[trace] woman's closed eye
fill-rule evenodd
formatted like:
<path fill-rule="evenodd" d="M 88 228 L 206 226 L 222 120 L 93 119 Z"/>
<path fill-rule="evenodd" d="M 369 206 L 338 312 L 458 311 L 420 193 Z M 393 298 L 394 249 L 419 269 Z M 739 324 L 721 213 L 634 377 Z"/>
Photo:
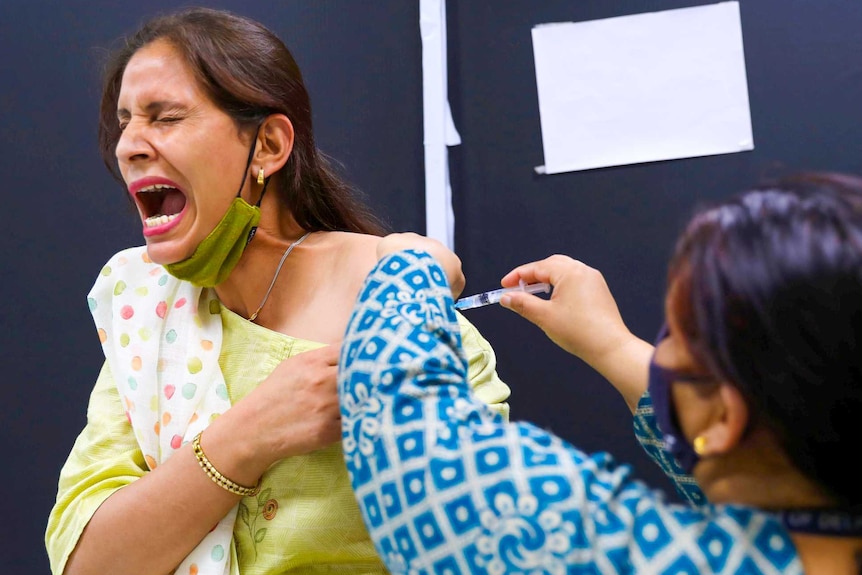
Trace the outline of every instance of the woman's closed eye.
<path fill-rule="evenodd" d="M 165 116 L 155 117 L 150 120 L 152 123 L 165 124 L 170 124 L 175 123 L 181 121 L 184 117 L 178 116 L 171 115 L 173 116 Z M 124 131 L 130 122 L 128 119 L 120 119 L 118 125 L 120 132 Z"/>
<path fill-rule="evenodd" d="M 173 123 L 181 121 L 183 118 L 180 116 L 162 116 L 155 119 L 154 121 L 158 123 Z"/>

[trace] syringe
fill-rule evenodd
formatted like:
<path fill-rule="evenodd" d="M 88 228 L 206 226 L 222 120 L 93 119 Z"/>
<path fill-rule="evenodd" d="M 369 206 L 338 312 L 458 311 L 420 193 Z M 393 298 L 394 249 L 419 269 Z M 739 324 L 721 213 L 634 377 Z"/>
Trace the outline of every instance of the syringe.
<path fill-rule="evenodd" d="M 533 294 L 538 293 L 549 293 L 551 286 L 547 283 L 542 283 L 526 284 L 522 281 L 518 287 L 503 288 L 489 291 L 458 299 L 453 306 L 459 310 L 463 310 L 475 308 L 497 303 L 500 301 L 502 295 L 508 292 L 512 292 L 521 291 Z"/>

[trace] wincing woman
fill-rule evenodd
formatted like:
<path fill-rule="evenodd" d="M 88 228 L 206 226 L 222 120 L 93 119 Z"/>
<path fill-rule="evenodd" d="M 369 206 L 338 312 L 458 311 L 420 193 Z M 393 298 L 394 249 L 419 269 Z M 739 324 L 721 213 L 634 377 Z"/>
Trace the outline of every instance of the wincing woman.
<path fill-rule="evenodd" d="M 103 268 L 88 298 L 106 358 L 90 400 L 87 423 L 61 471 L 57 500 L 47 526 L 46 543 L 53 573 L 269 574 L 318 570 L 368 574 L 387 572 L 369 539 L 350 489 L 339 444 L 340 422 L 335 380 L 338 345 L 361 283 L 374 264 L 381 226 L 327 166 L 314 144 L 310 104 L 299 68 L 281 39 L 260 24 L 227 12 L 196 8 L 154 18 L 127 39 L 107 68 L 101 106 L 100 140 L 106 163 L 124 183 L 140 214 L 146 246 L 119 251 Z M 509 388 L 496 376 L 494 351 L 469 322 L 460 319 L 470 359 L 470 378 L 478 394 L 505 414 Z"/>
<path fill-rule="evenodd" d="M 391 572 L 785 574 L 862 574 L 862 495 L 851 461 L 857 452 L 862 404 L 862 178 L 834 174 L 808 174 L 759 187 L 695 214 L 680 238 L 670 264 L 665 305 L 666 324 L 653 346 L 630 334 L 599 271 L 560 255 L 516 268 L 501 283 L 548 282 L 554 286 L 549 302 L 522 292 L 508 295 L 500 302 L 540 326 L 551 339 L 605 375 L 633 409 L 637 437 L 692 504 L 670 504 L 606 453 L 588 454 L 530 423 L 506 423 L 470 394 L 448 278 L 461 285 L 460 261 L 438 243 L 412 235 L 392 235 L 378 245 L 380 260 L 361 293 L 342 348 L 339 376 L 345 458 L 363 517 Z"/>

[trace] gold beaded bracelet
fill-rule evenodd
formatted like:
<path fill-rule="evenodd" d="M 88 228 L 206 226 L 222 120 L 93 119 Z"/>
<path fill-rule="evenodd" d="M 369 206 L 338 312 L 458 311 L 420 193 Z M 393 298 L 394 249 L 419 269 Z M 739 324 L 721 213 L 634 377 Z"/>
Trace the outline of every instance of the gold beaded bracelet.
<path fill-rule="evenodd" d="M 260 486 L 260 479 L 254 487 L 247 487 L 239 484 L 222 475 L 212 464 L 206 456 L 200 444 L 201 433 L 198 433 L 193 440 L 193 451 L 200 466 L 211 480 L 224 489 L 234 494 L 242 496 L 254 496 L 259 492 Z"/>

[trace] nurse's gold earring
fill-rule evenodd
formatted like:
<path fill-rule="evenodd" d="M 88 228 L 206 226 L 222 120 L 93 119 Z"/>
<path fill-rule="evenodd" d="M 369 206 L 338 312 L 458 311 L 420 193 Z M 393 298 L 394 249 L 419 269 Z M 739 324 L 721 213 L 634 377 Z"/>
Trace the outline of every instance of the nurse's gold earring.
<path fill-rule="evenodd" d="M 693 442 L 693 448 L 697 455 L 702 456 L 706 455 L 707 445 L 707 439 L 703 436 L 697 436 Z"/>
<path fill-rule="evenodd" d="M 265 168 L 261 167 L 258 172 L 257 177 L 257 184 L 259 185 L 263 185 L 265 180 L 264 169 Z"/>

